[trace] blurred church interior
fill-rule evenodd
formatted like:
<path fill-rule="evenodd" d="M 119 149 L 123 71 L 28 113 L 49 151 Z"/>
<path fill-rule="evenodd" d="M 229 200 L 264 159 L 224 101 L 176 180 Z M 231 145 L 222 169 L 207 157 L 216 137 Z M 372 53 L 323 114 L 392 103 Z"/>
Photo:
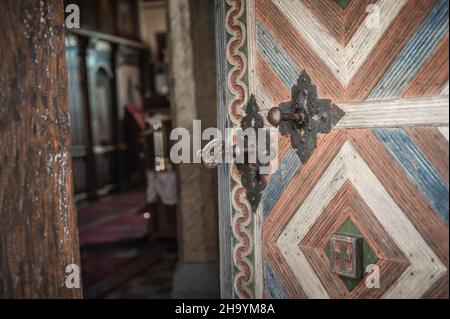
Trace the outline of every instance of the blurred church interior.
<path fill-rule="evenodd" d="M 69 87 L 69 100 L 72 146 L 72 164 L 75 201 L 77 212 L 84 298 L 219 298 L 217 202 L 217 180 L 215 174 L 200 165 L 172 165 L 169 159 L 170 131 L 173 126 L 191 128 L 193 119 L 202 119 L 204 127 L 215 126 L 216 120 L 213 1 L 203 0 L 160 1 L 156 0 L 67 0 L 65 5 L 78 4 L 81 14 L 81 29 L 66 29 L 65 40 Z"/>

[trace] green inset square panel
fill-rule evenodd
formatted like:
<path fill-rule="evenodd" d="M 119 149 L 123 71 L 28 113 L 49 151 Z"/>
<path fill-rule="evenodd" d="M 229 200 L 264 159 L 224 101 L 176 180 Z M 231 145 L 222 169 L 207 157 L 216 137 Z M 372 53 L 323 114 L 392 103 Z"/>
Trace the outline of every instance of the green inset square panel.
<path fill-rule="evenodd" d="M 365 270 L 368 265 L 372 264 L 376 264 L 377 258 L 374 252 L 365 240 L 363 238 L 363 243 L 362 247 L 363 251 L 363 270 Z M 362 238 L 362 235 L 353 222 L 349 217 L 340 228 L 336 233 L 344 235 L 361 236 Z M 342 281 L 350 292 L 355 288 L 362 279 L 363 278 L 355 279 L 339 276 Z M 325 254 L 330 258 L 330 243 L 328 243 L 324 249 Z"/>
<path fill-rule="evenodd" d="M 338 5 L 343 9 L 346 9 L 350 3 L 352 1 L 350 0 L 335 0 Z"/>

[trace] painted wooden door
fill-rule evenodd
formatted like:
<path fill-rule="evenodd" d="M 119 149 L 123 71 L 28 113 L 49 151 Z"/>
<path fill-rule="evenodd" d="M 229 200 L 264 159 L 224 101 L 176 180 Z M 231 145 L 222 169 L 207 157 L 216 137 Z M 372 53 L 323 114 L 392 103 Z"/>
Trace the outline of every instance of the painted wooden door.
<path fill-rule="evenodd" d="M 292 148 L 289 137 L 279 136 L 279 169 L 268 178 L 258 209 L 253 211 L 247 200 L 241 177 L 234 165 L 220 165 L 219 170 L 221 237 L 222 296 L 236 298 L 399 298 L 448 297 L 449 232 L 448 227 L 449 196 L 448 93 L 448 0 L 216 0 L 219 95 L 219 124 L 220 128 L 240 126 L 250 94 L 254 94 L 262 116 L 271 108 L 292 99 L 290 90 L 303 70 L 309 74 L 321 97 L 329 99 L 345 111 L 345 115 L 331 132 L 320 136 L 317 147 L 306 164 L 301 162 Z M 359 279 L 344 278 L 330 271 L 330 239 L 332 234 L 340 232 L 363 236 L 364 270 L 373 270 Z M 374 268 L 375 264 L 379 270 L 380 287 L 367 280 L 375 272 Z"/>

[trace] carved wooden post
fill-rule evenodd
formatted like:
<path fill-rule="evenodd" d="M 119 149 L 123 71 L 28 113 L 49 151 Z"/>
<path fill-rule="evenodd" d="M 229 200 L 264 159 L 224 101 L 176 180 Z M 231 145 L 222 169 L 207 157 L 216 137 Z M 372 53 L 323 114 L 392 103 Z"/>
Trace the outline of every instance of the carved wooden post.
<path fill-rule="evenodd" d="M 66 284 L 66 266 L 73 264 L 79 265 L 79 254 L 76 218 L 72 197 L 72 181 L 70 159 L 70 132 L 67 101 L 67 80 L 63 29 L 64 11 L 62 0 L 1 0 L 0 5 L 0 298 L 76 298 L 82 295 L 81 288 L 69 289 Z"/>

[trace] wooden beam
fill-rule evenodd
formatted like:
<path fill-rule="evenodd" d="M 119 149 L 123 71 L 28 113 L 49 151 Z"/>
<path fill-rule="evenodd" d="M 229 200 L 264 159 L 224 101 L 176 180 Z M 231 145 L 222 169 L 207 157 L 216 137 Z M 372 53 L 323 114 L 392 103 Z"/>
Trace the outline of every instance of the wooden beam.
<path fill-rule="evenodd" d="M 66 29 L 67 32 L 72 33 L 79 36 L 90 38 L 96 38 L 117 44 L 121 44 L 139 49 L 148 49 L 148 47 L 145 43 L 126 38 L 118 36 L 107 34 L 102 32 L 94 31 L 89 30 L 80 28 L 81 29 Z"/>
<path fill-rule="evenodd" d="M 76 215 L 73 203 L 72 187 L 70 130 L 67 100 L 67 76 L 63 25 L 64 11 L 62 0 L 46 0 L 38 2 L 23 0 L 2 0 L 0 6 L 0 103 L 0 298 L 78 298 L 82 296 L 81 288 L 68 289 L 66 267 L 70 265 L 80 265 Z"/>

